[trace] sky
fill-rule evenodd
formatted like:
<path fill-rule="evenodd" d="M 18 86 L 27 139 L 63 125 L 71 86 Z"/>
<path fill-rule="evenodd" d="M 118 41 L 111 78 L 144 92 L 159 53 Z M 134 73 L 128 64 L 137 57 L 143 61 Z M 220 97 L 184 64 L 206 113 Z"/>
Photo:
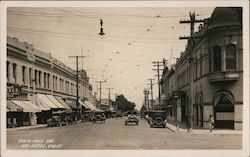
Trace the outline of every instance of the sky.
<path fill-rule="evenodd" d="M 99 85 L 97 81 L 107 80 L 107 82 L 102 84 L 102 98 L 108 98 L 108 92 L 107 88 L 113 88 L 111 91 L 111 99 L 115 99 L 115 94 L 122 94 L 130 101 L 135 103 L 138 110 L 142 106 L 144 98 L 143 91 L 145 88 L 149 89 L 149 78 L 155 79 L 153 88 L 154 98 L 157 97 L 158 91 L 156 71 L 151 70 L 155 68 L 152 63 L 154 61 L 162 61 L 164 58 L 168 60 L 168 66 L 172 66 L 180 55 L 180 52 L 185 50 L 186 40 L 179 40 L 179 36 L 190 35 L 190 24 L 179 24 L 179 20 L 188 19 L 190 11 L 196 11 L 196 19 L 202 19 L 210 17 L 214 8 L 176 8 L 142 7 L 138 8 L 126 7 L 115 7 L 111 8 L 107 7 L 86 7 L 68 8 L 64 7 L 50 8 L 30 8 L 21 7 L 19 8 L 8 8 L 7 13 L 7 35 L 11 37 L 15 37 L 24 42 L 26 41 L 34 45 L 35 48 L 47 53 L 51 53 L 53 57 L 59 60 L 73 69 L 76 69 L 75 60 L 67 56 L 74 55 L 82 55 L 86 57 L 81 59 L 79 65 L 80 69 L 85 69 L 90 79 L 90 82 L 93 86 L 93 92 L 99 93 Z M 103 22 L 104 36 L 99 36 L 100 28 L 100 18 Z M 199 24 L 195 24 L 196 31 Z"/>

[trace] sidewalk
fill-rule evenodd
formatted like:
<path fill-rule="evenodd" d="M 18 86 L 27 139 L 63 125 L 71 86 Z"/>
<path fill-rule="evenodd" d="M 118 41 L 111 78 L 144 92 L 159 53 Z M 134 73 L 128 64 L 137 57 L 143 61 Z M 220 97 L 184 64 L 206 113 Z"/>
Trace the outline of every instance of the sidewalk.
<path fill-rule="evenodd" d="M 169 129 L 174 132 L 187 133 L 192 134 L 212 134 L 216 135 L 229 134 L 242 134 L 242 131 L 240 130 L 234 130 L 218 129 L 214 129 L 212 132 L 212 133 L 209 132 L 209 129 L 192 129 L 192 131 L 191 132 L 187 132 L 187 129 L 182 128 L 178 128 L 178 131 L 177 128 L 175 125 L 168 123 L 167 122 L 166 127 Z"/>
<path fill-rule="evenodd" d="M 39 128 L 43 128 L 47 126 L 47 124 L 37 124 L 39 125 L 28 126 L 24 126 L 12 128 L 8 128 L 5 130 L 10 131 L 24 130 L 34 129 Z"/>

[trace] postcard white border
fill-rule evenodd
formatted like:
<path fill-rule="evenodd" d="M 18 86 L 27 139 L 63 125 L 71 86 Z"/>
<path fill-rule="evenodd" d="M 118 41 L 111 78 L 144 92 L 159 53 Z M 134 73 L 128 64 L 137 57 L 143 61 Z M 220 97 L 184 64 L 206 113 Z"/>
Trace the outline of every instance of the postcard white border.
<path fill-rule="evenodd" d="M 112 156 L 117 157 L 136 156 L 141 157 L 159 157 L 168 156 L 175 157 L 179 156 L 192 157 L 208 156 L 219 157 L 226 157 L 249 156 L 249 5 L 248 1 L 210 1 L 205 1 L 5 1 L 0 3 L 1 7 L 1 12 L 0 16 L 1 22 L 0 32 L 1 36 L 1 74 L 1 135 L 1 156 L 6 157 L 14 157 L 18 156 L 33 157 L 56 156 L 65 157 L 72 156 L 81 157 L 79 156 L 93 157 L 97 156 L 108 157 Z M 243 7 L 243 59 L 244 65 L 243 69 L 244 73 L 243 84 L 243 100 L 244 104 L 243 109 L 243 148 L 238 150 L 186 150 L 182 149 L 172 150 L 31 150 L 27 151 L 23 150 L 6 150 L 6 116 L 5 118 L 6 108 L 4 104 L 6 104 L 6 66 L 6 8 L 9 7 L 214 7 L 217 6 L 234 6 Z"/>

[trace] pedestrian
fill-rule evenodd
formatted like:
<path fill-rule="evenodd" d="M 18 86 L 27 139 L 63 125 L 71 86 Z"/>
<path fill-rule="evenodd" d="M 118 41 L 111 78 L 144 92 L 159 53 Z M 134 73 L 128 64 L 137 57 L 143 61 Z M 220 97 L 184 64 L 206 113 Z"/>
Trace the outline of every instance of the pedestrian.
<path fill-rule="evenodd" d="M 209 120 L 208 119 L 209 123 L 210 133 L 212 132 L 215 124 L 214 119 L 214 118 L 210 113 Z"/>
<path fill-rule="evenodd" d="M 103 123 L 105 123 L 106 117 L 104 113 L 102 113 L 102 119 Z"/>

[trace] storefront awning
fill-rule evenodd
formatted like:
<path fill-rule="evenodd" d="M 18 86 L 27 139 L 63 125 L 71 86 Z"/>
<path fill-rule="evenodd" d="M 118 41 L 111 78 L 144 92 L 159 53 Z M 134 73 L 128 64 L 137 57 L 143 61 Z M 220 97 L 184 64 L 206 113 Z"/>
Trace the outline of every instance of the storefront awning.
<path fill-rule="evenodd" d="M 88 101 L 83 102 L 92 110 L 99 110 L 93 105 L 95 104 L 93 104 L 89 101 Z"/>
<path fill-rule="evenodd" d="M 28 101 L 16 100 L 11 100 L 13 103 L 21 107 L 24 113 L 25 112 L 41 112 L 41 108 L 40 110 L 38 107 L 34 106 L 35 104 L 30 103 L 32 102 L 28 103 Z"/>
<path fill-rule="evenodd" d="M 25 101 L 23 102 L 32 108 L 36 109 L 38 111 L 36 112 L 41 112 L 42 110 L 43 109 L 37 106 L 33 103 L 30 101 Z"/>
<path fill-rule="evenodd" d="M 67 109 L 71 109 L 67 104 L 62 98 L 58 96 L 53 96 Z"/>
<path fill-rule="evenodd" d="M 66 102 L 68 105 L 69 106 L 73 109 L 76 109 L 77 108 L 76 103 L 76 101 L 74 100 L 66 100 Z"/>
<path fill-rule="evenodd" d="M 10 100 L 7 100 L 7 111 L 12 112 L 22 112 L 22 107 L 19 106 L 15 104 Z"/>
<path fill-rule="evenodd" d="M 90 109 L 89 106 L 84 103 L 80 100 L 79 99 L 79 104 L 83 106 L 84 108 L 89 109 Z"/>
<path fill-rule="evenodd" d="M 51 109 L 60 108 L 54 104 L 46 95 L 42 94 L 37 94 L 38 103 L 40 103 L 40 105 L 46 108 L 51 108 L 49 109 L 53 108 Z"/>
<path fill-rule="evenodd" d="M 65 107 L 52 95 L 46 95 L 51 102 L 54 103 L 57 107 L 58 108 L 65 109 Z"/>

